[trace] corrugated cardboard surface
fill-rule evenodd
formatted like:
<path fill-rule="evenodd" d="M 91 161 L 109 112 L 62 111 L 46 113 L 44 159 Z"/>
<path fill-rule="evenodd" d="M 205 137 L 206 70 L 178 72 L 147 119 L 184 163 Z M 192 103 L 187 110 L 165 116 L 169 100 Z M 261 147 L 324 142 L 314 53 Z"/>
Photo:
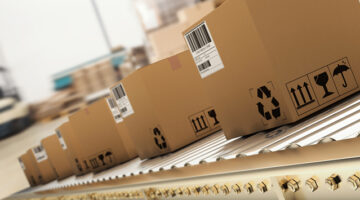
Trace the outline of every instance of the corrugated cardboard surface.
<path fill-rule="evenodd" d="M 30 158 L 30 153 L 32 152 L 27 151 L 25 154 L 21 155 L 21 157 L 20 158 L 24 165 L 25 169 L 23 170 L 26 177 L 30 185 L 31 186 L 35 186 L 39 184 L 41 184 L 41 176 L 39 171 L 36 165 L 32 162 Z"/>
<path fill-rule="evenodd" d="M 43 146 L 48 155 L 48 158 L 50 162 L 54 168 L 58 176 L 58 179 L 63 179 L 69 176 L 73 175 L 73 170 L 71 164 L 71 163 L 67 154 L 60 144 L 58 137 L 59 136 L 53 135 L 52 135 L 45 138 L 40 142 Z"/>
<path fill-rule="evenodd" d="M 203 82 L 209 97 L 216 108 L 227 138 L 245 135 L 298 120 L 327 106 L 357 91 L 360 80 L 359 72 L 360 58 L 358 54 L 360 47 L 360 41 L 358 37 L 360 33 L 360 9 L 358 1 L 354 0 L 346 1 L 326 0 L 314 1 L 309 0 L 299 1 L 275 0 L 270 2 L 265 0 L 255 1 L 247 0 L 243 1 L 227 0 L 221 6 L 187 30 L 185 34 L 201 23 L 205 21 L 224 65 L 224 68 L 204 78 Z M 280 108 L 280 115 L 272 112 Z M 348 69 L 340 69 L 342 65 L 346 65 Z"/>
<path fill-rule="evenodd" d="M 119 134 L 114 120 L 105 98 L 103 98 L 90 105 L 86 108 L 79 111 L 69 117 L 71 125 L 78 139 L 82 143 L 81 150 L 78 154 L 80 162 L 86 162 L 93 172 L 97 172 L 115 165 L 122 162 L 128 161 L 130 158 Z"/>
<path fill-rule="evenodd" d="M 46 159 L 40 162 L 37 161 L 33 153 L 32 149 L 28 150 L 30 153 L 30 157 L 29 155 L 31 162 L 32 162 L 36 165 L 42 178 L 42 182 L 41 183 L 45 184 L 54 180 L 57 179 L 57 175 L 56 172 L 48 159 Z"/>
<path fill-rule="evenodd" d="M 116 126 L 119 135 L 120 135 L 122 142 L 123 146 L 124 146 L 127 153 L 130 159 L 137 157 L 136 148 L 135 149 L 135 144 L 131 139 L 130 135 L 131 133 L 127 127 L 126 126 L 124 122 L 119 122 L 121 123 L 117 123 Z"/>
<path fill-rule="evenodd" d="M 186 51 L 175 56 L 150 65 L 135 72 L 121 82 L 134 110 L 134 114 L 124 117 L 124 121 L 130 132 L 130 135 L 135 144 L 140 158 L 147 158 L 173 151 L 220 129 L 219 122 L 215 123 L 215 115 L 209 116 L 209 112 L 215 110 L 206 97 L 204 92 L 201 87 L 201 80 L 193 69 L 194 63 L 190 54 Z M 201 123 L 201 128 L 198 123 Z"/>
<path fill-rule="evenodd" d="M 82 146 L 84 145 L 80 139 L 79 140 L 73 129 L 70 123 L 71 122 L 67 122 L 63 124 L 55 131 L 58 131 L 64 139 L 65 145 L 66 143 L 67 148 L 65 151 L 67 156 L 70 161 L 72 168 L 74 174 L 78 175 L 82 175 L 87 173 L 90 171 L 90 167 L 81 161 L 79 157 L 81 153 L 83 150 Z"/>

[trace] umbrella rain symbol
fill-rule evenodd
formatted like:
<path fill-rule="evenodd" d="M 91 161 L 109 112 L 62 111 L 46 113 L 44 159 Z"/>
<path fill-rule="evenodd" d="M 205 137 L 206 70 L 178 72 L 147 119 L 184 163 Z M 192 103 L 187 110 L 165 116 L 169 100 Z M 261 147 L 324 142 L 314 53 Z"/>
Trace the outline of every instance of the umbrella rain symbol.
<path fill-rule="evenodd" d="M 347 87 L 347 83 L 345 78 L 343 74 L 343 72 L 347 71 L 350 68 L 346 65 L 342 65 L 338 64 L 338 66 L 334 69 L 333 74 L 333 76 L 340 74 L 341 74 L 342 77 L 344 82 L 342 86 L 345 88 Z"/>

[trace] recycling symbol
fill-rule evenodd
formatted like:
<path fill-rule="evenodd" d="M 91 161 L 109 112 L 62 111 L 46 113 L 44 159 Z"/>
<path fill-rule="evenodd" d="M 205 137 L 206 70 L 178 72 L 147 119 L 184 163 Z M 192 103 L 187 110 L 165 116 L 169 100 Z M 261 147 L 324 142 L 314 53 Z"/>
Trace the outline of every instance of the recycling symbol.
<path fill-rule="evenodd" d="M 271 91 L 265 86 L 263 86 L 257 89 L 257 96 L 258 98 L 263 100 L 270 101 L 271 104 L 274 108 L 270 110 L 265 110 L 265 107 L 263 103 L 262 102 L 258 102 L 257 105 L 259 114 L 263 116 L 266 120 L 270 120 L 274 118 L 276 119 L 280 117 L 281 114 L 280 109 L 279 103 L 277 99 L 276 98 L 271 96 Z"/>
<path fill-rule="evenodd" d="M 161 133 L 159 129 L 156 126 L 153 130 L 155 144 L 161 149 L 165 149 L 167 148 L 167 144 L 164 137 Z"/>

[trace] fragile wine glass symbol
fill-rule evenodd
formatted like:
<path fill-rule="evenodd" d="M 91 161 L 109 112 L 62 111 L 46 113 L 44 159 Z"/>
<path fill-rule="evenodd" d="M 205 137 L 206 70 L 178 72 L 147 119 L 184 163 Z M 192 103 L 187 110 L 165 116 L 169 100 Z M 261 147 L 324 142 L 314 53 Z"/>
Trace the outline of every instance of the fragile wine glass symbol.
<path fill-rule="evenodd" d="M 326 72 L 324 72 L 322 73 L 315 76 L 314 75 L 314 79 L 317 85 L 322 86 L 325 92 L 324 96 L 322 97 L 324 98 L 334 93 L 329 91 L 328 90 L 328 89 L 326 85 L 328 81 L 329 78 Z"/>

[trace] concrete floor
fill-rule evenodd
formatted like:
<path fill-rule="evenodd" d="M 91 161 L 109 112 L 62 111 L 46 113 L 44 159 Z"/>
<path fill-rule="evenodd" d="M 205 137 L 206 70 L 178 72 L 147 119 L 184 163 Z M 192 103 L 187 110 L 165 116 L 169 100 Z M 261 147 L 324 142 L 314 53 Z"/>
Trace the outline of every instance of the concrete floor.
<path fill-rule="evenodd" d="M 55 120 L 47 123 L 37 123 L 22 132 L 15 135 L 2 140 L 0 140 L 0 199 L 1 199 L 23 189 L 30 187 L 23 172 L 18 162 L 18 157 L 32 147 L 39 144 L 40 140 L 49 135 L 53 134 L 55 129 L 59 126 L 68 119 L 66 117 Z"/>

